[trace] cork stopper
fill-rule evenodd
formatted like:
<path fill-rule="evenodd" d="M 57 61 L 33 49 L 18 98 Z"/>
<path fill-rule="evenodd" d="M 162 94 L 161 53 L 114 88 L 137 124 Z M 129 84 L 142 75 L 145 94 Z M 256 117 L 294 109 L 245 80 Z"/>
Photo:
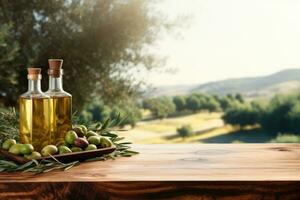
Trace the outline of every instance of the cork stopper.
<path fill-rule="evenodd" d="M 41 68 L 37 68 L 31 67 L 32 68 L 27 68 L 28 72 L 28 79 L 33 80 L 41 79 Z"/>
<path fill-rule="evenodd" d="M 61 76 L 63 73 L 62 67 L 63 61 L 62 59 L 48 59 L 49 68 L 48 73 L 49 76 L 57 77 L 56 78 Z"/>

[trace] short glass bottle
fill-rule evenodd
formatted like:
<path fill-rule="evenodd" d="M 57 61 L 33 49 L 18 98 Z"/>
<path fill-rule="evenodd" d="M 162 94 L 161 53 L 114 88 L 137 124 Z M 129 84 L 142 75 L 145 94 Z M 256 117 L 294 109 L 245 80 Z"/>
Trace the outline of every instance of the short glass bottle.
<path fill-rule="evenodd" d="M 49 67 L 48 73 L 49 77 L 49 88 L 45 95 L 50 96 L 51 100 L 51 107 L 53 112 L 50 118 L 51 124 L 52 140 L 52 144 L 58 144 L 64 141 L 64 139 L 66 132 L 72 129 L 72 124 L 71 120 L 72 116 L 72 96 L 68 93 L 63 90 L 63 81 L 62 79 L 63 71 L 62 67 L 63 61 L 62 59 L 48 59 Z"/>
<path fill-rule="evenodd" d="M 45 94 L 41 91 L 41 68 L 28 68 L 28 91 L 20 96 L 19 101 L 20 121 L 19 119 L 20 143 L 29 143 L 34 146 L 35 150 L 39 151 L 45 146 L 52 143 L 51 142 L 50 121 L 50 117 L 52 113 L 50 105 L 50 97 Z"/>

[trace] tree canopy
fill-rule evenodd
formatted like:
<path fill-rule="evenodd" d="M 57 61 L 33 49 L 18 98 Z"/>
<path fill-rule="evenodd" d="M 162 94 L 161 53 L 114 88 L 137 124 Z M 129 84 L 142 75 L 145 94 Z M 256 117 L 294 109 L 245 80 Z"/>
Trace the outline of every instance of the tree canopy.
<path fill-rule="evenodd" d="M 174 113 L 176 110 L 176 106 L 170 98 L 166 97 L 159 97 L 155 98 L 145 99 L 143 102 L 143 108 L 145 109 L 149 109 L 154 117 L 160 119 L 166 118 L 167 117 Z"/>
<path fill-rule="evenodd" d="M 286 133 L 284 132 L 300 134 L 300 94 L 296 94 L 284 95 L 275 95 L 272 99 L 265 102 L 253 101 L 251 103 L 247 102 L 242 103 L 238 104 L 234 104 L 224 112 L 223 119 L 226 123 L 230 124 L 243 126 L 250 125 L 260 125 L 263 129 L 274 132 Z"/>
<path fill-rule="evenodd" d="M 175 104 L 177 112 L 178 111 L 183 111 L 186 107 L 186 100 L 185 96 L 178 96 L 180 95 L 176 96 L 173 98 L 173 103 Z"/>
<path fill-rule="evenodd" d="M 160 58 L 146 49 L 155 42 L 160 32 L 168 29 L 172 24 L 163 19 L 159 12 L 150 12 L 153 8 L 150 1 L 142 0 L 130 0 L 126 1 L 116 0 L 68 0 L 46 1 L 34 0 L 30 1 L 22 0 L 15 1 L 3 0 L 0 4 L 0 92 L 0 102 L 10 106 L 15 106 L 19 95 L 27 90 L 26 67 L 34 66 L 43 68 L 43 90 L 47 89 L 46 71 L 48 58 L 64 58 L 64 88 L 74 96 L 74 108 L 80 109 L 95 96 L 100 98 L 107 104 L 112 104 L 116 102 L 125 101 L 139 94 L 142 80 L 132 76 L 133 70 L 149 70 L 160 65 Z"/>

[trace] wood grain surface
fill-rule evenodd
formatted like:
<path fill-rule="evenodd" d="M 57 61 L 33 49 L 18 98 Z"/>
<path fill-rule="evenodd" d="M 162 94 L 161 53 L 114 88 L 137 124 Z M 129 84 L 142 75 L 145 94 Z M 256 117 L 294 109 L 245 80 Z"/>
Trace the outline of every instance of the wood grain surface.
<path fill-rule="evenodd" d="M 153 199 L 220 199 L 224 200 L 235 199 L 255 200 L 260 199 L 279 199 L 300 200 L 300 144 L 184 144 L 182 145 L 137 145 L 133 147 L 141 153 L 131 158 L 120 158 L 115 160 L 84 163 L 66 172 L 58 171 L 37 175 L 33 175 L 29 173 L 0 173 L 0 199 L 16 199 L 20 198 L 35 199 Z"/>

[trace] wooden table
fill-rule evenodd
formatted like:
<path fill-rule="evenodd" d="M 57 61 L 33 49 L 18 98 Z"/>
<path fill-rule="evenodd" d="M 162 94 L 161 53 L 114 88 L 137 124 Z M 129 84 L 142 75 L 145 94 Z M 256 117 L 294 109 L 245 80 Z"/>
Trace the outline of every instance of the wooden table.
<path fill-rule="evenodd" d="M 37 199 L 155 199 L 220 199 L 224 200 L 237 199 L 253 200 L 262 199 L 267 200 L 276 199 L 300 199 L 300 144 L 181 144 L 177 145 L 137 145 L 133 147 L 141 154 L 130 158 L 120 158 L 116 160 L 92 162 L 86 163 L 64 172 L 58 171 L 37 175 L 26 173 L 0 173 L 0 199 L 16 199 L 20 198 Z"/>

